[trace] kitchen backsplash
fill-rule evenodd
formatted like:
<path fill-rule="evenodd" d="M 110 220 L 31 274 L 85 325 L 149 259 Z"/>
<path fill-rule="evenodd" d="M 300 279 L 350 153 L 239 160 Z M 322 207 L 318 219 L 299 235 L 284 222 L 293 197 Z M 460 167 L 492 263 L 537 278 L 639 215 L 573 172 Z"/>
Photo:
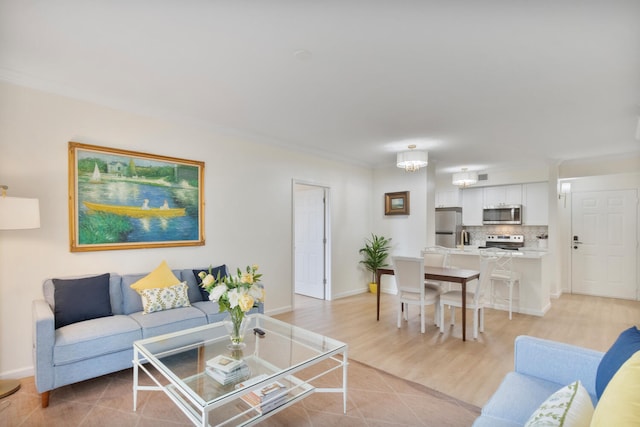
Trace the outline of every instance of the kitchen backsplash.
<path fill-rule="evenodd" d="M 473 226 L 463 227 L 469 234 L 469 240 L 471 245 L 478 246 L 484 245 L 486 240 L 486 235 L 491 234 L 520 234 L 524 235 L 525 243 L 525 247 L 538 247 L 538 240 L 537 236 L 542 235 L 547 235 L 548 231 L 548 226 L 529 226 L 507 225 L 487 225 L 485 226 Z"/>

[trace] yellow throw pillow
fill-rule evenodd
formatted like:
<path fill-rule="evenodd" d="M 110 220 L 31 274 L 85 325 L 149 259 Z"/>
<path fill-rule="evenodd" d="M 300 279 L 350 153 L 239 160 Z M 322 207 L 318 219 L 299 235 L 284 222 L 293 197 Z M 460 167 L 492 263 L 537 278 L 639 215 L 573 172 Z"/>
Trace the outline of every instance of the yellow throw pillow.
<path fill-rule="evenodd" d="M 145 289 L 162 288 L 178 284 L 180 281 L 173 273 L 165 261 L 163 261 L 159 266 L 146 276 L 129 286 L 139 293 Z"/>
<path fill-rule="evenodd" d="M 640 425 L 640 350 L 624 363 L 612 378 L 606 387 L 595 409 L 590 427 L 634 426 Z"/>

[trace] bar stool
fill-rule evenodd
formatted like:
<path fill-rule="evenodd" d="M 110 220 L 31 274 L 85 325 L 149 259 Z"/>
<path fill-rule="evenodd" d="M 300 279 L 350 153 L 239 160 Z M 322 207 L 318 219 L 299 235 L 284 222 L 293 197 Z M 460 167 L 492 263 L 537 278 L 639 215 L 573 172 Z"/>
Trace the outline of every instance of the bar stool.
<path fill-rule="evenodd" d="M 492 287 L 492 305 L 495 301 L 495 289 L 492 284 L 495 282 L 502 282 L 506 284 L 509 294 L 508 298 L 509 310 L 509 319 L 512 320 L 513 289 L 516 284 L 519 286 L 521 277 L 519 272 L 513 270 L 513 252 L 509 250 L 492 249 L 494 248 L 485 250 L 492 252 L 496 258 L 495 267 L 491 275 Z"/>

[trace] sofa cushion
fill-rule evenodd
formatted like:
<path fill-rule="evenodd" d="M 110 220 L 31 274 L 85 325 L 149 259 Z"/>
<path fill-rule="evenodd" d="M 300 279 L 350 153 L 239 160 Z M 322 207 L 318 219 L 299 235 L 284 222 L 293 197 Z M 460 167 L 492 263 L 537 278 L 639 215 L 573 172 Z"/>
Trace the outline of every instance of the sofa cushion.
<path fill-rule="evenodd" d="M 580 381 L 576 381 L 557 391 L 547 398 L 533 413 L 525 425 L 525 427 L 589 427 L 593 413 L 593 406 L 589 393 L 585 390 Z"/>
<path fill-rule="evenodd" d="M 488 416 L 512 421 L 520 425 L 524 425 L 534 411 L 552 394 L 564 385 L 521 374 L 517 372 L 510 372 L 504 378 L 497 390 L 485 405 L 482 410 L 482 414 Z"/>
<path fill-rule="evenodd" d="M 159 288 L 171 286 L 180 283 L 180 279 L 174 274 L 165 261 L 162 261 L 158 267 L 157 267 L 151 272 L 129 286 L 138 292 L 144 289 Z"/>
<path fill-rule="evenodd" d="M 207 324 L 207 320 L 205 314 L 196 308 L 192 307 L 184 307 L 145 314 L 141 311 L 129 315 L 134 320 L 141 326 L 143 338 L 146 338 Z"/>
<path fill-rule="evenodd" d="M 60 328 L 55 331 L 56 336 L 53 351 L 53 363 L 57 366 L 71 363 L 132 348 L 133 342 L 142 338 L 142 332 L 139 324 L 128 316 L 120 315 L 99 318 L 71 324 Z"/>
<path fill-rule="evenodd" d="M 143 313 L 147 314 L 158 311 L 190 306 L 190 303 L 187 292 L 187 284 L 183 282 L 176 285 L 160 288 L 143 289 L 140 292 L 143 308 Z"/>
<path fill-rule="evenodd" d="M 471 427 L 522 427 L 522 424 L 509 420 L 501 419 L 493 417 L 486 415 L 482 415 L 476 419 Z"/>
<path fill-rule="evenodd" d="M 97 276 L 72 279 L 52 279 L 54 286 L 54 304 L 55 326 L 56 329 L 73 323 L 112 315 L 109 287 L 109 283 L 110 273 Z"/>
<path fill-rule="evenodd" d="M 612 346 L 604 355 L 597 369 L 596 384 L 596 393 L 598 398 L 600 398 L 611 379 L 622 365 L 635 353 L 640 350 L 640 331 L 634 326 L 622 332 Z"/>
<path fill-rule="evenodd" d="M 596 407 L 593 417 L 591 427 L 627 426 L 636 426 L 640 425 L 640 350 L 625 362 L 611 379 L 604 391 Z"/>
<path fill-rule="evenodd" d="M 202 301 L 209 301 L 209 293 L 205 289 L 201 287 L 202 280 L 199 276 L 199 272 L 205 272 L 205 274 L 209 274 L 209 268 L 204 269 L 194 269 L 193 272 L 195 279 L 202 297 Z M 215 279 L 219 274 L 221 278 L 228 276 L 228 270 L 226 264 L 224 264 L 219 266 L 211 268 L 211 273 Z"/>

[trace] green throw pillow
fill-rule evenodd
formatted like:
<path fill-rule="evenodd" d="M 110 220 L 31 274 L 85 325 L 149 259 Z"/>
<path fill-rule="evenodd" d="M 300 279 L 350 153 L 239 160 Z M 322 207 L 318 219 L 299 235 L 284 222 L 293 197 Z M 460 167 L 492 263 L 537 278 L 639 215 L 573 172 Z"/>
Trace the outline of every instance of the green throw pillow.
<path fill-rule="evenodd" d="M 160 288 L 143 289 L 139 292 L 141 296 L 144 314 L 176 308 L 190 306 L 190 302 L 188 296 L 188 287 L 185 281 L 176 285 Z"/>
<path fill-rule="evenodd" d="M 562 388 L 554 393 L 542 403 L 538 409 L 534 412 L 526 423 L 525 427 L 589 427 L 594 410 L 590 396 L 579 380 L 575 382 Z"/>

